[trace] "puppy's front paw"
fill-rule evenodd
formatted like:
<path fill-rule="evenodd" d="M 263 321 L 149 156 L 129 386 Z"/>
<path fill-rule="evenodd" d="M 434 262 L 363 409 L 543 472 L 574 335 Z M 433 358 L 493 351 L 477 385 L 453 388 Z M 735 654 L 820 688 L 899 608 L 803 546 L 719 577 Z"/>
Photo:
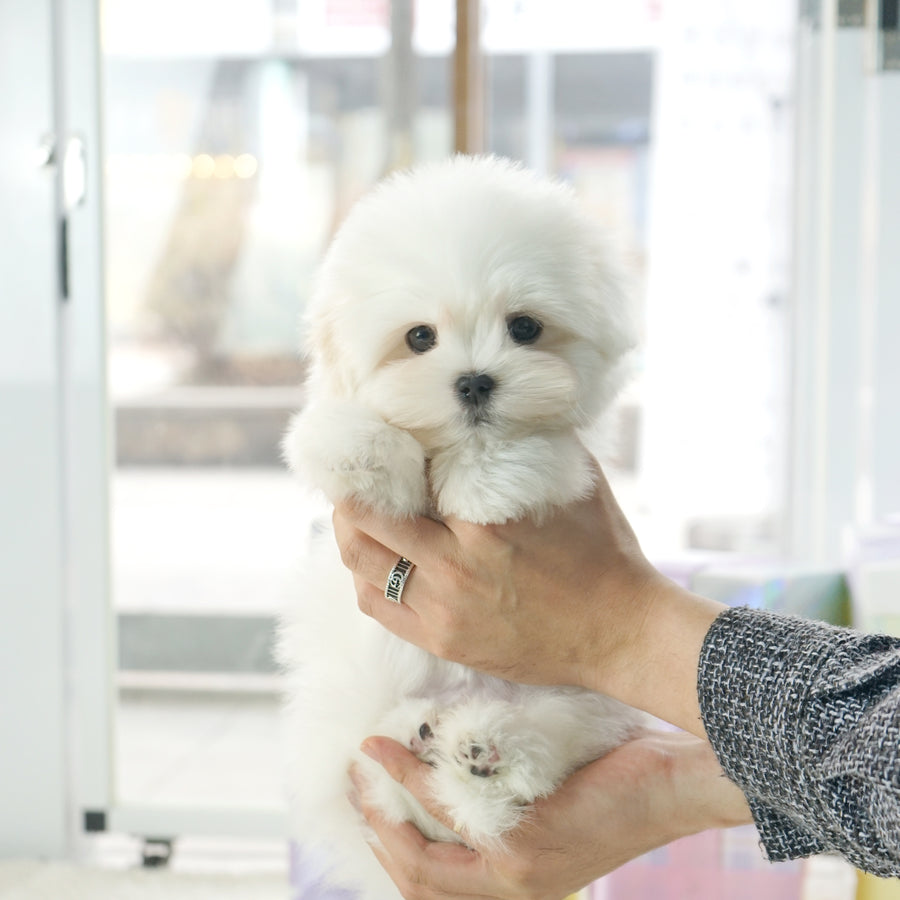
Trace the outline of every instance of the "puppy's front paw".
<path fill-rule="evenodd" d="M 432 459 L 430 473 L 438 511 L 445 516 L 452 516 L 480 524 L 501 523 L 511 519 L 517 520 L 527 515 L 539 520 L 553 509 L 587 495 L 592 487 L 593 475 L 587 454 L 577 440 L 570 436 L 531 435 L 515 440 L 488 441 L 437 455 Z"/>
<path fill-rule="evenodd" d="M 335 404 L 311 407 L 293 419 L 284 442 L 285 455 L 291 467 L 312 484 L 322 490 L 332 502 L 350 498 L 357 499 L 382 511 L 399 517 L 425 511 L 428 497 L 423 448 L 410 434 L 389 425 L 366 409 L 350 404 Z"/>
<path fill-rule="evenodd" d="M 400 702 L 378 722 L 378 733 L 391 737 L 406 746 L 421 760 L 433 765 L 438 751 L 437 733 L 440 725 L 440 714 L 437 706 L 430 699 L 420 698 L 407 698 Z"/>

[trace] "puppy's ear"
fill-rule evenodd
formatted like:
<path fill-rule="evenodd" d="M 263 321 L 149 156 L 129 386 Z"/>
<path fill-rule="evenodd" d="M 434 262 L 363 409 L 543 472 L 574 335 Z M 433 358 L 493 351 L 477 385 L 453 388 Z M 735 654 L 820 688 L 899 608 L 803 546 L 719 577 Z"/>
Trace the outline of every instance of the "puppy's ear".
<path fill-rule="evenodd" d="M 623 264 L 620 257 L 607 258 L 598 266 L 597 285 L 602 298 L 602 327 L 606 344 L 610 357 L 615 359 L 625 355 L 636 348 L 639 342 L 639 323 L 637 311 L 635 285 L 629 269 Z"/>
<path fill-rule="evenodd" d="M 327 371 L 334 371 L 340 366 L 340 356 L 336 342 L 334 322 L 324 316 L 320 316 L 311 323 L 309 338 L 314 360 L 318 366 Z"/>
<path fill-rule="evenodd" d="M 347 358 L 347 353 L 341 342 L 339 322 L 333 311 L 339 304 L 328 307 L 319 306 L 318 313 L 311 318 L 308 323 L 307 344 L 312 361 L 315 376 L 333 396 L 347 398 L 353 393 L 355 381 L 350 367 L 352 361 Z"/>

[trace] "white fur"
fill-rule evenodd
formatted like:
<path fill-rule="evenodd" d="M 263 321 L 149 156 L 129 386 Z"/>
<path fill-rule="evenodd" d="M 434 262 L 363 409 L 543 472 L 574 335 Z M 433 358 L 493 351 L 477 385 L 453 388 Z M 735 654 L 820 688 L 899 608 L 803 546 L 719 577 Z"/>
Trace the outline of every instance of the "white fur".
<path fill-rule="evenodd" d="M 581 212 L 568 190 L 499 159 L 459 157 L 387 180 L 352 210 L 325 259 L 307 319 L 311 368 L 307 408 L 294 419 L 284 442 L 291 467 L 333 501 L 352 496 L 395 516 L 429 513 L 487 523 L 528 516 L 539 518 L 589 492 L 592 468 L 578 432 L 594 426 L 620 385 L 635 333 L 616 260 L 606 240 Z M 465 841 L 475 846 L 502 846 L 503 835 L 526 815 L 529 803 L 550 793 L 569 773 L 627 739 L 640 724 L 637 713 L 608 698 L 575 688 L 540 688 L 511 684 L 436 658 L 396 638 L 357 610 L 353 580 L 343 568 L 331 535 L 316 541 L 304 565 L 297 601 L 284 622 L 279 650 L 289 675 L 288 750 L 295 836 L 330 860 L 332 880 L 374 900 L 397 898 L 396 890 L 371 853 L 358 815 L 347 800 L 349 760 L 357 759 L 371 783 L 371 798 L 391 821 L 411 820 L 430 838 L 457 841 L 457 835 L 431 819 L 409 795 L 356 749 L 366 736 L 381 733 L 399 739 L 433 765 L 432 792 L 452 814 Z M 488 373 L 495 383 L 483 420 L 473 422 L 455 393 L 456 380 L 465 373 Z M 519 314 L 540 320 L 544 331 L 534 344 L 515 344 L 506 323 Z M 412 353 L 404 336 L 418 324 L 435 328 L 438 343 L 426 353 Z M 420 737 L 421 724 L 428 723 L 434 736 Z"/>

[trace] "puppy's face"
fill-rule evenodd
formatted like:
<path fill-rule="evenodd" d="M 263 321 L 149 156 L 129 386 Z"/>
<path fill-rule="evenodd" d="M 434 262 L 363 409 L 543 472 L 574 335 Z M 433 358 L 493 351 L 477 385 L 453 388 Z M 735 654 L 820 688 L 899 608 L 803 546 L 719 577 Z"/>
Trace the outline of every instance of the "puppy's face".
<path fill-rule="evenodd" d="M 392 424 L 411 432 L 431 452 L 480 435 L 508 438 L 584 425 L 610 400 L 617 386 L 616 368 L 635 340 L 617 270 L 606 246 L 565 190 L 497 160 L 461 158 L 391 180 L 354 209 L 327 256 L 311 311 L 314 360 L 320 385 L 338 397 L 358 400 Z"/>

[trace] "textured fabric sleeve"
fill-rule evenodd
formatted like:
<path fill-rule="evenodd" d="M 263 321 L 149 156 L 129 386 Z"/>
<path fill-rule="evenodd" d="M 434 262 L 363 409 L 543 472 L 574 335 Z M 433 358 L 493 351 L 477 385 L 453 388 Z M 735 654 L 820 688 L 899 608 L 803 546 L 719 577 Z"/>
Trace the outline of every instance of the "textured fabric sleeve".
<path fill-rule="evenodd" d="M 700 659 L 698 686 L 701 711 L 706 731 L 726 774 L 747 794 L 767 856 L 773 861 L 797 858 L 823 852 L 838 852 L 862 870 L 881 876 L 900 876 L 900 639 L 864 634 L 763 611 L 738 608 L 722 612 L 707 634 Z"/>

